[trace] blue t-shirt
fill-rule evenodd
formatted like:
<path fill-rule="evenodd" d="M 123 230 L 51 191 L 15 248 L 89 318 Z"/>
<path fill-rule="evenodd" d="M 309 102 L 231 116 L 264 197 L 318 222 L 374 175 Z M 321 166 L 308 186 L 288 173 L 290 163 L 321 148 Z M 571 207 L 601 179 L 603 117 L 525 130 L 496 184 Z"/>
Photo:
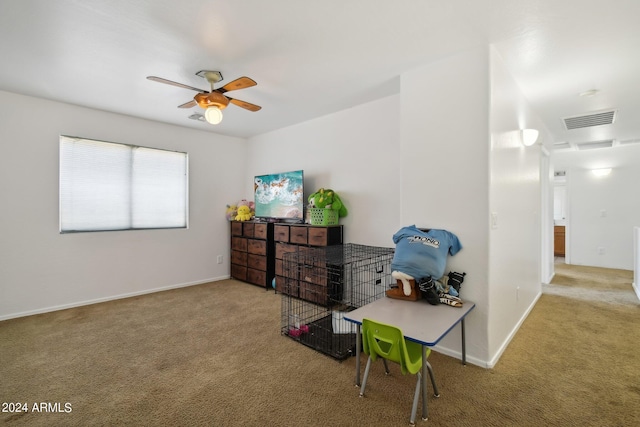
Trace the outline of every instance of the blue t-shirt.
<path fill-rule="evenodd" d="M 454 255 L 460 251 L 462 247 L 456 235 L 446 230 L 432 229 L 424 232 L 413 225 L 404 227 L 394 234 L 393 240 L 396 245 L 395 253 L 391 266 L 392 271 L 398 271 L 410 275 L 416 280 L 429 276 L 439 280 L 444 274 L 448 254 Z"/>

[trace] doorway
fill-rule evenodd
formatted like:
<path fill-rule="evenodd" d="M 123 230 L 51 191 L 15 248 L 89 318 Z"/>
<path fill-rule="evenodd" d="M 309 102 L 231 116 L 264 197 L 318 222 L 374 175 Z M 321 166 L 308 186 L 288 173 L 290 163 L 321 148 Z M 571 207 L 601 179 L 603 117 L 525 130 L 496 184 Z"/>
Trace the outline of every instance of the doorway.
<path fill-rule="evenodd" d="M 553 185 L 554 191 L 554 240 L 554 259 L 555 263 L 565 263 L 567 260 L 567 248 L 566 243 L 568 210 L 567 212 L 567 200 L 566 171 L 556 171 L 554 174 L 554 181 Z"/>

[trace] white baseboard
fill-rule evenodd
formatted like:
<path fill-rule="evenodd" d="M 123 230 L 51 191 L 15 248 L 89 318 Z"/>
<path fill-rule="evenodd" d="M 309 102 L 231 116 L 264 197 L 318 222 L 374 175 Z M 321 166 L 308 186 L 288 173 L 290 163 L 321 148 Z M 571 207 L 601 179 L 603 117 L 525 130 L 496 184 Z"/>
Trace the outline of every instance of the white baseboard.
<path fill-rule="evenodd" d="M 100 303 L 115 300 L 133 297 L 158 292 L 192 286 L 228 279 L 231 276 L 221 276 L 223 277 L 205 279 L 196 281 L 171 285 L 163 287 L 150 289 L 100 298 L 89 300 L 75 302 L 61 305 L 46 307 L 39 309 L 21 312 L 0 316 L 0 321 L 40 314 L 72 308 Z"/>
<path fill-rule="evenodd" d="M 631 284 L 633 285 L 632 286 L 634 291 L 639 300 L 640 300 L 640 288 L 635 282 Z"/>
<path fill-rule="evenodd" d="M 487 364 L 487 368 L 493 368 L 497 363 L 500 358 L 512 340 L 537 303 L 542 294 L 541 290 L 534 299 L 518 322 L 512 329 L 511 333 L 507 337 L 502 344 L 499 349 L 493 357 Z"/>
<path fill-rule="evenodd" d="M 492 369 L 496 364 L 521 326 L 537 303 L 542 294 L 541 290 L 514 327 L 509 335 L 505 340 L 496 354 L 489 360 L 483 360 L 467 355 L 466 362 L 487 369 Z M 462 359 L 461 351 L 453 350 L 449 348 L 436 345 L 433 350 L 445 355 L 456 358 L 460 360 Z"/>
<path fill-rule="evenodd" d="M 452 357 L 461 361 L 462 364 L 462 355 L 461 351 L 453 350 L 449 348 L 440 346 L 441 345 L 437 345 L 433 347 L 433 351 Z M 474 357 L 467 354 L 466 363 L 478 366 L 484 368 L 488 368 L 488 362 Z"/>

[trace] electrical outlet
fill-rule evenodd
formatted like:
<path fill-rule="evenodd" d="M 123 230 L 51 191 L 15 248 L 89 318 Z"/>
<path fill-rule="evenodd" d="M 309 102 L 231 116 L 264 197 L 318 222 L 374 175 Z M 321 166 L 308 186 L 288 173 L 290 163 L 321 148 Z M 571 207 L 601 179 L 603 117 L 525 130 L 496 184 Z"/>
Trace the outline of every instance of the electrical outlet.
<path fill-rule="evenodd" d="M 217 258 L 217 262 L 218 264 L 222 264 L 224 259 L 223 256 L 224 255 L 218 255 Z"/>
<path fill-rule="evenodd" d="M 597 249 L 597 253 L 600 255 L 604 255 L 606 251 L 605 248 L 606 247 L 598 247 Z"/>
<path fill-rule="evenodd" d="M 516 289 L 516 299 L 518 302 L 519 298 L 519 294 L 520 288 L 519 285 Z"/>

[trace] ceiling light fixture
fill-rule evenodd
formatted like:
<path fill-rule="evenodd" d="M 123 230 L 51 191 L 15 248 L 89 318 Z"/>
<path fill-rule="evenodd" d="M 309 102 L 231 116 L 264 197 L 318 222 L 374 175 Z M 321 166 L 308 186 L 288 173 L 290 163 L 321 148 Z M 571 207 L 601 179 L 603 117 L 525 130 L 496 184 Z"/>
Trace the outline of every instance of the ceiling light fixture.
<path fill-rule="evenodd" d="M 536 129 L 522 129 L 521 132 L 521 138 L 523 145 L 528 146 L 534 145 L 537 140 L 539 133 L 540 132 Z"/>
<path fill-rule="evenodd" d="M 200 93 L 195 96 L 194 99 L 201 108 L 205 109 L 205 117 L 208 123 L 213 124 L 219 124 L 222 120 L 222 110 L 226 108 L 229 103 L 229 99 L 220 93 L 216 92 L 211 92 L 209 93 Z"/>
<path fill-rule="evenodd" d="M 223 116 L 222 112 L 219 107 L 215 106 L 211 106 L 206 109 L 205 114 L 205 118 L 208 123 L 215 125 L 219 124 L 222 120 Z"/>
<path fill-rule="evenodd" d="M 194 99 L 199 106 L 205 110 L 205 118 L 208 123 L 215 125 L 219 124 L 222 120 L 223 116 L 221 111 L 227 107 L 230 101 L 226 96 L 219 92 L 214 90 L 214 84 L 222 80 L 222 76 L 220 72 L 203 70 L 196 74 L 206 79 L 211 85 L 211 92 L 205 93 L 199 93 L 195 95 Z"/>
<path fill-rule="evenodd" d="M 594 169 L 590 171 L 595 175 L 595 176 L 600 177 L 606 176 L 610 174 L 612 169 L 610 168 L 603 168 L 599 169 Z"/>

